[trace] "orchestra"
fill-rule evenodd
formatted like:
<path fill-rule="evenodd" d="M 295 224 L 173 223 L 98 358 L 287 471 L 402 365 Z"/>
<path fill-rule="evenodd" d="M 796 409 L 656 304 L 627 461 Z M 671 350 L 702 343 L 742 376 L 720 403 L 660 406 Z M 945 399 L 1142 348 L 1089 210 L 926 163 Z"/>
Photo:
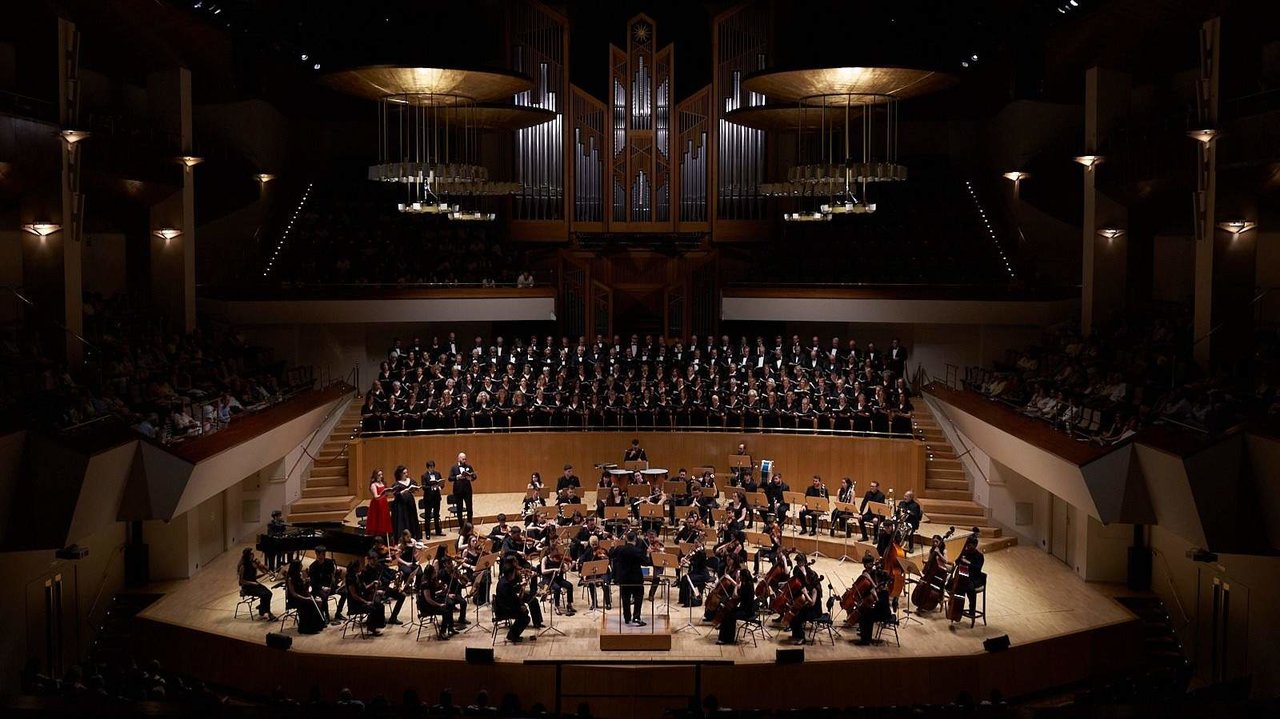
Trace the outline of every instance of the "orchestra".
<path fill-rule="evenodd" d="M 616 483 L 606 470 L 595 512 L 580 512 L 580 481 L 568 463 L 557 481 L 557 504 L 575 509 L 550 521 L 538 502 L 543 486 L 539 473 L 532 472 L 524 502 L 524 527 L 499 512 L 496 523 L 482 536 L 461 510 L 457 543 L 432 541 L 432 524 L 439 521 L 428 500 L 445 482 L 429 460 L 420 485 L 412 484 L 405 465 L 397 465 L 391 486 L 383 485 L 381 470 L 374 470 L 370 482 L 374 500 L 387 503 L 397 542 L 387 543 L 389 532 L 371 537 L 373 548 L 342 568 L 323 545 L 316 545 L 309 567 L 295 555 L 277 576 L 246 547 L 237 568 L 241 596 L 256 600 L 259 617 L 276 620 L 271 610 L 272 589 L 258 581 L 265 573 L 278 583 L 300 635 L 319 633 L 328 625 L 356 620 L 367 635 L 380 636 L 387 625 L 397 625 L 402 604 L 411 597 L 421 627 L 433 623 L 437 640 L 448 640 L 470 624 L 467 606 L 489 607 L 495 620 L 507 622 L 507 641 L 520 644 L 527 628 L 543 629 L 541 601 L 556 614 L 575 617 L 573 571 L 589 594 L 592 611 L 613 611 L 611 585 L 619 585 L 622 625 L 644 628 L 643 599 L 654 601 L 659 584 L 676 584 L 680 607 L 703 606 L 702 619 L 716 627 L 716 644 L 735 645 L 739 624 L 765 607 L 793 644 L 804 644 L 838 599 L 846 626 L 857 626 L 856 645 L 873 644 L 876 626 L 896 623 L 899 597 L 903 594 L 912 539 L 925 516 L 912 490 L 895 504 L 873 479 L 856 512 L 836 508 L 828 515 L 833 538 L 838 527 L 851 535 L 855 513 L 866 540 L 869 523 L 876 538 L 876 554 L 868 550 L 860 573 L 841 596 L 827 583 L 824 607 L 824 578 L 809 558 L 785 540 L 788 486 L 776 471 L 764 481 L 763 532 L 747 544 L 753 513 L 745 491 L 749 474 L 738 473 L 738 485 L 726 505 L 727 521 L 709 524 L 715 480 L 710 470 L 691 477 L 684 469 L 672 481 L 687 487 L 687 494 L 666 495 L 663 484 L 635 471 L 630 482 Z M 987 580 L 976 528 L 953 563 L 947 559 L 945 542 L 955 528 L 945 535 L 935 535 L 910 599 L 921 616 L 941 606 L 950 624 L 972 614 L 973 601 Z M 469 492 L 476 475 L 462 452 L 448 475 L 454 494 Z M 816 536 L 824 510 L 799 509 L 799 535 Z M 836 498 L 846 508 L 855 501 L 855 482 L 844 476 Z M 804 496 L 827 499 L 829 495 L 821 477 L 815 474 Z M 426 543 L 412 497 L 422 491 Z M 679 564 L 653 561 L 658 553 L 674 555 Z M 337 596 L 339 605 L 331 617 L 328 598 Z M 662 508 L 661 513 L 638 511 L 644 504 Z M 664 567 L 674 567 L 674 577 L 664 577 Z"/>

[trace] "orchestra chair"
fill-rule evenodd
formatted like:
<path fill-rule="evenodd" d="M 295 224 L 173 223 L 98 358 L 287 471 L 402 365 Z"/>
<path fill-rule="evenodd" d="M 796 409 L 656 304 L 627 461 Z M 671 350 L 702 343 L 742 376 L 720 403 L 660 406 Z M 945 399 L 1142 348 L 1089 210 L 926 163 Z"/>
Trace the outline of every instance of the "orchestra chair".
<path fill-rule="evenodd" d="M 818 633 L 822 631 L 826 632 L 833 648 L 835 644 L 836 635 L 840 632 L 834 628 L 832 613 L 836 598 L 833 594 L 826 599 L 824 613 L 806 623 L 808 627 L 808 643 L 816 645 Z"/>
<path fill-rule="evenodd" d="M 238 615 L 242 608 L 246 610 L 249 618 L 252 619 L 254 610 L 255 603 L 258 601 L 256 596 L 248 594 L 241 588 L 239 595 L 239 599 L 234 610 L 233 618 L 238 619 Z"/>
<path fill-rule="evenodd" d="M 768 640 L 768 630 L 765 625 L 765 617 L 758 612 L 752 618 L 738 619 L 735 641 L 741 642 L 745 636 L 750 636 L 753 644 L 753 648 L 758 647 L 757 637 L 761 640 Z"/>
<path fill-rule="evenodd" d="M 427 614 L 417 613 L 409 623 L 406 632 L 413 631 L 416 627 L 417 633 L 415 641 L 420 641 L 423 628 L 430 627 L 438 633 L 438 615 L 434 614 Z M 412 598 L 416 602 L 416 597 Z"/>
<path fill-rule="evenodd" d="M 355 514 L 359 528 L 363 531 L 366 527 L 369 508 L 367 504 L 361 504 L 355 508 Z"/>
<path fill-rule="evenodd" d="M 367 613 L 354 611 L 349 601 L 348 606 L 348 613 L 342 627 L 342 637 L 344 640 L 350 628 L 355 628 L 358 632 L 359 638 L 366 638 L 366 625 Z"/>
<path fill-rule="evenodd" d="M 985 580 L 983 583 L 974 587 L 975 597 L 973 603 L 964 609 L 963 614 L 971 619 L 971 628 L 976 627 L 976 622 L 980 617 L 983 622 L 984 626 L 987 626 L 986 613 L 986 592 L 987 584 Z M 982 610 L 977 609 L 977 604 L 980 600 L 982 604 Z"/>
<path fill-rule="evenodd" d="M 491 646 L 496 646 L 496 637 L 497 637 L 500 629 L 504 629 L 509 628 L 514 621 L 514 618 L 503 618 L 499 619 L 495 615 L 492 620 L 492 629 Z M 505 632 L 504 634 L 504 644 L 507 643 Z"/>
<path fill-rule="evenodd" d="M 874 638 L 880 640 L 886 631 L 892 631 L 896 646 L 901 647 L 898 629 L 899 625 L 899 621 L 896 615 L 889 620 L 881 621 L 876 623 Z"/>
<path fill-rule="evenodd" d="M 283 633 L 287 622 L 292 618 L 295 628 L 298 623 L 298 611 L 296 607 L 286 607 L 285 611 L 281 616 L 280 628 L 279 633 Z"/>
<path fill-rule="evenodd" d="M 454 495 L 451 493 L 446 496 L 446 515 L 442 518 L 444 522 L 453 521 L 452 528 L 461 528 L 460 509 L 456 499 Z"/>

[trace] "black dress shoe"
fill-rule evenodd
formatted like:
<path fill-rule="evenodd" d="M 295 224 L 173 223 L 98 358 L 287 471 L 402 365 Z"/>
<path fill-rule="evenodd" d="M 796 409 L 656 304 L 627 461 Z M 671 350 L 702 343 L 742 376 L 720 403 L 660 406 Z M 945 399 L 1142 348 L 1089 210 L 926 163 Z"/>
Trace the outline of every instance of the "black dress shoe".
<path fill-rule="evenodd" d="M 646 621 L 640 620 L 636 620 L 632 623 L 636 626 L 638 626 L 642 627 L 647 625 Z"/>

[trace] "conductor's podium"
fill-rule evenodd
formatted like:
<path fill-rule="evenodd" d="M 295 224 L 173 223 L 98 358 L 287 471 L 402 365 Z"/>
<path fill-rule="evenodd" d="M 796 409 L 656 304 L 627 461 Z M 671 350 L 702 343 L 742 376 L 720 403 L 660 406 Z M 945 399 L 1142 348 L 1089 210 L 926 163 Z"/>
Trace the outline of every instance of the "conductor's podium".
<path fill-rule="evenodd" d="M 615 609 L 602 615 L 600 629 L 600 650 L 605 651 L 670 651 L 672 647 L 672 632 L 670 619 L 665 614 L 656 614 L 645 619 L 647 626 L 641 626 L 623 624 L 621 614 Z"/>

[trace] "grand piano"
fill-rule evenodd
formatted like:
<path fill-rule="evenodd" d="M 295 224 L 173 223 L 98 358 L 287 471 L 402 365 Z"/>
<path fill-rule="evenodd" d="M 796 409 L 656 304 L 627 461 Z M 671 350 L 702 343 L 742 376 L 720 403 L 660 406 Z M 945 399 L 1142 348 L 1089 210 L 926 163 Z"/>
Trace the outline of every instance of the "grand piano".
<path fill-rule="evenodd" d="M 324 546 L 331 553 L 351 555 L 364 555 L 373 547 L 373 537 L 366 536 L 361 528 L 345 525 L 339 522 L 292 523 L 286 526 L 283 532 L 272 534 L 268 533 L 260 534 L 256 547 L 266 558 L 291 556 L 314 550 L 317 546 Z"/>

